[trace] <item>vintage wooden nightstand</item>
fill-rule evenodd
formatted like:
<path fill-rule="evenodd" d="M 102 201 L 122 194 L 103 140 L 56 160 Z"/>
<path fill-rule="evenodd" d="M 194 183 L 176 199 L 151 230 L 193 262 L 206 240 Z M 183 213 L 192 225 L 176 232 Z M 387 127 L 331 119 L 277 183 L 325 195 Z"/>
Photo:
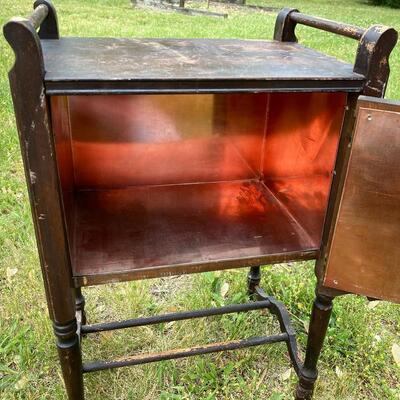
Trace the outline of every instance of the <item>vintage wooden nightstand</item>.
<path fill-rule="evenodd" d="M 304 15 L 293 9 L 284 9 L 278 14 L 273 41 L 201 39 L 147 39 L 59 38 L 55 8 L 48 0 L 37 0 L 29 19 L 14 18 L 4 26 L 4 33 L 17 58 L 9 76 L 50 315 L 53 322 L 64 379 L 69 399 L 81 400 L 84 396 L 83 373 L 270 343 L 285 342 L 299 380 L 296 399 L 310 399 L 317 376 L 316 367 L 335 296 L 350 292 L 400 302 L 400 246 L 400 104 L 382 99 L 389 74 L 388 58 L 397 40 L 396 30 L 381 26 L 364 29 Z M 91 325 L 86 323 L 81 286 L 232 268 L 251 267 L 247 282 L 252 301 L 243 304 Z M 278 319 L 282 333 L 154 354 L 130 356 L 122 360 L 81 363 L 81 334 L 257 309 L 268 308 Z M 294 331 L 284 306 L 259 288 L 261 264 L 315 259 L 318 282 L 312 311 L 305 361 L 299 359 Z M 295 28 L 298 23 L 359 40 L 354 67 L 296 43 Z"/>

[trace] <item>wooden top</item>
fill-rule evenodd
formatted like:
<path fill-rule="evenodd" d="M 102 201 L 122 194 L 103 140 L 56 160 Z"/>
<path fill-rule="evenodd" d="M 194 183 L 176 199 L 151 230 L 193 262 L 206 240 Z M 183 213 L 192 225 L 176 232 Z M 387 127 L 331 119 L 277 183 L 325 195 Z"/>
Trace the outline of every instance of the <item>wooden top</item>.
<path fill-rule="evenodd" d="M 268 41 L 222 39 L 128 39 L 96 38 L 62 38 L 58 40 L 41 40 L 45 64 L 45 84 L 47 94 L 102 93 L 169 92 L 205 92 L 246 91 L 314 91 L 318 90 L 361 91 L 365 77 L 354 73 L 351 65 L 298 44 Z"/>

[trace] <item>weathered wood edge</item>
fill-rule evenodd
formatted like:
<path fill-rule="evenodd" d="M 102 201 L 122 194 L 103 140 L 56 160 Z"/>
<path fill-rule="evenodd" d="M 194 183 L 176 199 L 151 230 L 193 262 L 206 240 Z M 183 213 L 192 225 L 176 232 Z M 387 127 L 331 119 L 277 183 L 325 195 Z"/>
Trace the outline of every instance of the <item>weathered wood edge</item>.
<path fill-rule="evenodd" d="M 43 57 L 39 38 L 29 19 L 15 18 L 4 25 L 4 36 L 13 49 L 16 57 L 15 63 L 9 73 L 10 86 L 16 118 L 17 127 L 20 138 L 21 151 L 25 172 L 32 212 L 50 316 L 53 320 L 58 322 L 69 321 L 74 318 L 75 310 L 72 292 L 72 282 L 69 286 L 65 282 L 71 282 L 71 265 L 65 227 L 54 145 L 54 139 L 52 135 L 48 101 L 46 97 L 43 81 L 44 77 L 44 68 Z"/>
<path fill-rule="evenodd" d="M 40 26 L 38 34 L 40 39 L 59 39 L 59 33 L 57 13 L 55 8 L 50 0 L 36 0 L 34 4 L 34 9 L 41 5 L 45 5 L 48 10 L 47 16 Z"/>

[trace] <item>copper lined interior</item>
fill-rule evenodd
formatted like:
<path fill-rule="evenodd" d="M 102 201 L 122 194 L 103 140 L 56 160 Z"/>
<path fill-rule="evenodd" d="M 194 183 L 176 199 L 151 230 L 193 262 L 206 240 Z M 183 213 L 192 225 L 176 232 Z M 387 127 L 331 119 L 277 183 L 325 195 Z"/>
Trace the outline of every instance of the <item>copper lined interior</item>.
<path fill-rule="evenodd" d="M 261 93 L 256 94 L 142 95 L 52 97 L 53 120 L 60 177 L 62 183 L 74 272 L 77 277 L 98 274 L 112 275 L 129 271 L 143 278 L 146 270 L 169 271 L 168 266 L 182 266 L 183 273 L 213 262 L 237 262 L 237 267 L 247 265 L 248 260 L 290 253 L 295 260 L 297 254 L 319 248 L 346 98 L 346 93 Z"/>

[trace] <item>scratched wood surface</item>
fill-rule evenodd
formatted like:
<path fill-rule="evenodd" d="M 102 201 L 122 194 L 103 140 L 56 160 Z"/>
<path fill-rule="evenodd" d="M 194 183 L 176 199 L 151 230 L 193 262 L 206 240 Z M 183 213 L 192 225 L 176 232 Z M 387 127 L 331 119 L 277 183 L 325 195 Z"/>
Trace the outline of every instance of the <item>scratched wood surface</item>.
<path fill-rule="evenodd" d="M 364 80 L 363 76 L 353 73 L 351 65 L 295 43 L 284 43 L 273 41 L 218 39 L 128 39 L 91 38 L 63 38 L 59 40 L 42 40 L 46 72 L 45 79 L 48 93 L 53 94 L 68 90 L 82 91 L 136 88 L 149 89 L 149 82 L 157 82 L 158 90 L 162 89 L 160 82 L 169 83 L 168 88 L 192 89 L 213 88 L 220 82 L 220 90 L 228 90 L 232 88 L 273 88 L 277 90 L 282 88 L 332 88 L 356 91 L 360 91 Z M 117 86 L 120 82 L 126 86 Z"/>

